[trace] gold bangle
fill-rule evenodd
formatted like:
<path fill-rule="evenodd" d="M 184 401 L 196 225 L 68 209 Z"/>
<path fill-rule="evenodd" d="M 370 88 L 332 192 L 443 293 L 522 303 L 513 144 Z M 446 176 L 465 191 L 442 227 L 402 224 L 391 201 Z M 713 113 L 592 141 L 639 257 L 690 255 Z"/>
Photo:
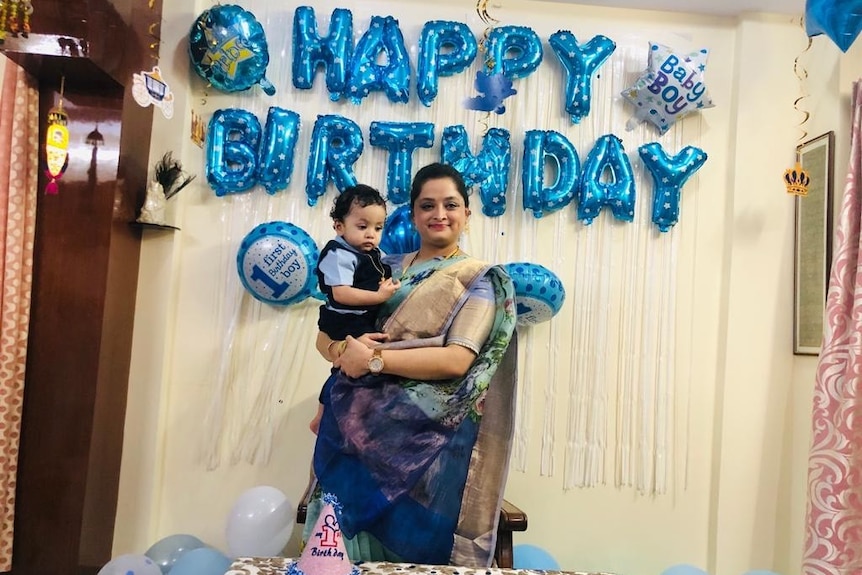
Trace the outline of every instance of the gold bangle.
<path fill-rule="evenodd" d="M 338 356 L 333 356 L 332 347 L 334 344 L 339 343 L 339 340 L 333 340 L 328 344 L 327 349 L 327 354 L 333 359 Z"/>
<path fill-rule="evenodd" d="M 332 360 L 337 359 L 344 351 L 347 345 L 347 340 L 332 340 L 327 347 L 327 352 Z M 333 354 L 332 347 L 335 344 L 339 344 L 336 350 L 337 350 L 335 354 Z"/>

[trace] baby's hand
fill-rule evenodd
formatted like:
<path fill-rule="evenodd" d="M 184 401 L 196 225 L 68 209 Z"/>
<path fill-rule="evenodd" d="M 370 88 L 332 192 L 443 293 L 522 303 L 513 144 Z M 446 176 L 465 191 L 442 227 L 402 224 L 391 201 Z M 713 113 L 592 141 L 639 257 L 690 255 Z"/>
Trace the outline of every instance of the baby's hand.
<path fill-rule="evenodd" d="M 386 278 L 380 285 L 378 289 L 378 294 L 380 294 L 384 301 L 388 300 L 400 287 L 400 281 L 395 280 L 391 278 Z"/>

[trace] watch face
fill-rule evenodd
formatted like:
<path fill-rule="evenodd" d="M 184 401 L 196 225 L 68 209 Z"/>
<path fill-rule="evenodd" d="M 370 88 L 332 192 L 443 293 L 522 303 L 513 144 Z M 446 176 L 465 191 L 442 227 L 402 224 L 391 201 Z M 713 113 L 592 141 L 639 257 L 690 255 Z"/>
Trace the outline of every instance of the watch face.
<path fill-rule="evenodd" d="M 379 351 L 376 351 L 374 355 L 369 359 L 368 364 L 369 371 L 373 374 L 379 374 L 383 371 L 384 363 L 382 358 L 379 354 Z"/>

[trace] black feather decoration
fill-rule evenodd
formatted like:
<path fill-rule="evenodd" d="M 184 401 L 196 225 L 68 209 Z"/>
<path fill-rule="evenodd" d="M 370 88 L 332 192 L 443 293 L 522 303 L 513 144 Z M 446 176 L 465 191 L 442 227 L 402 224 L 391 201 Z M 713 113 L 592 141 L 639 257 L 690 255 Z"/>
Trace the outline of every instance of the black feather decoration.
<path fill-rule="evenodd" d="M 154 180 L 162 186 L 165 198 L 169 199 L 178 193 L 196 178 L 196 174 L 189 175 L 184 172 L 180 163 L 172 158 L 172 154 L 169 150 L 155 166 L 155 173 Z"/>

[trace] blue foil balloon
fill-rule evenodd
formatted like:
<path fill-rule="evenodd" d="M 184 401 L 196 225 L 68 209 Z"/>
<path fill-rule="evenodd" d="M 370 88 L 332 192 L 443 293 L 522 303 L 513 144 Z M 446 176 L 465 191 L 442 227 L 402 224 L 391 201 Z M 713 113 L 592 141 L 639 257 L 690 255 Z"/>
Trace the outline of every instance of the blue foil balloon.
<path fill-rule="evenodd" d="M 144 554 L 154 561 L 158 566 L 162 573 L 168 573 L 181 556 L 191 550 L 201 548 L 206 546 L 199 538 L 186 534 L 174 534 L 163 538 L 152 545 Z"/>
<path fill-rule="evenodd" d="M 589 114 L 591 108 L 592 88 L 592 78 L 596 71 L 611 55 L 614 51 L 616 46 L 612 40 L 599 34 L 583 45 L 579 45 L 575 36 L 570 31 L 558 31 L 550 36 L 549 43 L 566 71 L 566 86 L 565 109 L 570 115 L 572 123 L 577 124 Z"/>
<path fill-rule="evenodd" d="M 679 220 L 681 189 L 690 177 L 695 174 L 707 160 L 707 155 L 702 149 L 692 146 L 687 146 L 674 156 L 670 156 L 665 152 L 660 143 L 652 142 L 641 146 L 638 150 L 644 165 L 651 174 L 653 182 L 653 189 L 652 220 L 662 232 L 668 231 Z"/>
<path fill-rule="evenodd" d="M 190 28 L 188 50 L 193 68 L 199 75 L 217 89 L 227 92 L 234 92 L 246 90 L 257 84 L 270 96 L 275 94 L 275 88 L 264 76 L 269 60 L 269 56 L 266 37 L 261 25 L 251 13 L 236 5 L 217 5 L 203 11 Z"/>
<path fill-rule="evenodd" d="M 492 128 L 483 136 L 481 151 L 476 156 L 470 151 L 469 138 L 464 127 L 460 125 L 455 125 L 444 128 L 441 146 L 442 150 L 442 162 L 453 166 L 461 173 L 468 187 L 478 186 L 482 204 L 482 213 L 489 217 L 496 217 L 505 213 L 507 205 L 506 194 L 509 184 L 509 175 L 511 159 L 510 133 L 506 129 Z"/>
<path fill-rule="evenodd" d="M 353 35 L 352 14 L 348 9 L 335 8 L 331 15 L 328 35 L 324 38 L 319 37 L 314 8 L 302 5 L 295 10 L 293 29 L 293 49 L 292 82 L 297 89 L 311 89 L 319 66 L 325 67 L 327 88 L 331 100 L 336 101 L 345 96 L 347 85 L 347 66 L 353 52 Z"/>
<path fill-rule="evenodd" d="M 257 183 L 257 151 L 261 135 L 261 126 L 256 116 L 246 110 L 236 109 L 224 109 L 215 111 L 208 125 L 206 151 L 206 177 L 217 196 L 240 192 L 250 189 Z"/>
<path fill-rule="evenodd" d="M 541 39 L 531 28 L 523 26 L 509 26 L 494 27 L 488 36 L 487 47 L 485 62 L 490 69 L 492 73 L 501 73 L 511 80 L 528 76 L 538 68 L 543 58 L 543 51 Z"/>
<path fill-rule="evenodd" d="M 339 191 L 356 184 L 357 180 L 353 170 L 353 166 L 362 153 L 364 147 L 361 130 L 355 122 L 339 115 L 321 115 L 316 119 L 311 139 L 311 148 L 308 162 L 306 192 L 308 205 L 315 206 L 318 198 L 325 194 L 328 182 L 332 180 Z"/>
<path fill-rule="evenodd" d="M 862 0 L 806 0 L 805 17 L 806 32 L 809 37 L 822 34 L 826 34 L 843 52 L 847 51 L 854 42 L 862 29 Z"/>
<path fill-rule="evenodd" d="M 423 27 L 419 42 L 419 52 L 417 68 L 417 92 L 420 102 L 427 107 L 437 97 L 439 78 L 457 74 L 470 66 L 477 54 L 478 44 L 471 30 L 463 23 L 448 21 L 428 21 Z"/>
<path fill-rule="evenodd" d="M 578 219 L 589 225 L 604 206 L 608 206 L 616 219 L 629 222 L 633 221 L 636 196 L 636 188 L 631 164 L 620 139 L 612 133 L 599 138 L 585 161 L 579 190 Z M 604 178 L 605 173 L 611 177 L 607 182 Z"/>
<path fill-rule="evenodd" d="M 522 169 L 523 210 L 532 210 L 534 217 L 541 218 L 545 213 L 558 210 L 569 204 L 576 197 L 580 175 L 580 161 L 575 147 L 565 136 L 555 131 L 529 130 L 525 135 Z M 545 165 L 550 160 L 556 169 L 556 180 L 549 186 L 545 186 Z"/>
<path fill-rule="evenodd" d="M 372 146 L 389 150 L 387 177 L 387 201 L 397 204 L 407 202 L 409 198 L 411 183 L 413 153 L 416 148 L 430 148 L 434 141 L 434 125 L 430 123 L 379 122 L 375 121 L 370 124 L 369 141 Z"/>
<path fill-rule="evenodd" d="M 237 270 L 243 285 L 250 294 L 260 301 L 277 305 L 291 305 L 312 296 L 316 283 L 315 266 L 320 255 L 315 242 L 302 228 L 290 223 L 279 221 L 273 221 L 258 225 L 244 237 L 237 254 Z"/>
<path fill-rule="evenodd" d="M 525 262 L 515 262 L 502 265 L 513 281 L 515 292 L 515 301 L 517 308 L 517 324 L 522 325 L 532 325 L 549 320 L 559 312 L 565 300 L 565 290 L 562 282 L 556 274 L 542 265 Z"/>
<path fill-rule="evenodd" d="M 257 171 L 257 181 L 265 187 L 267 193 L 272 194 L 287 187 L 291 177 L 294 165 L 294 152 L 300 129 L 300 116 L 295 112 L 276 107 L 270 107 L 259 152 Z"/>
<path fill-rule="evenodd" d="M 398 207 L 388 216 L 384 226 L 380 245 L 380 249 L 387 254 L 403 254 L 417 251 L 420 246 L 420 238 L 412 221 L 410 205 L 405 204 Z"/>
<path fill-rule="evenodd" d="M 390 101 L 397 103 L 407 103 L 409 99 L 409 81 L 411 73 L 409 55 L 397 20 L 390 16 L 373 16 L 369 28 L 358 41 L 349 68 L 348 86 L 346 95 L 354 104 L 358 104 L 373 91 L 383 91 Z M 380 59 L 384 60 L 386 64 L 377 64 Z"/>

